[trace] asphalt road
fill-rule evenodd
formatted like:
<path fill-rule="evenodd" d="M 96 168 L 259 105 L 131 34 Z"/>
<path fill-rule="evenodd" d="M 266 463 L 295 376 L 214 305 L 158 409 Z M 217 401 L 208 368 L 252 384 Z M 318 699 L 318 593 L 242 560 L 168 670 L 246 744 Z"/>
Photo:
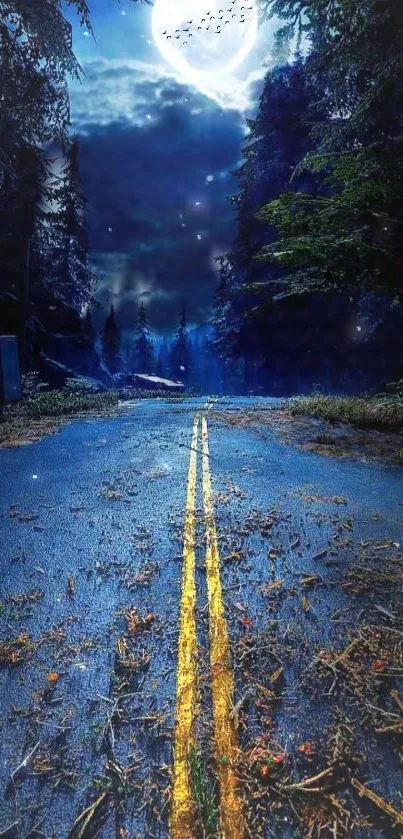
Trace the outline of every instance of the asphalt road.
<path fill-rule="evenodd" d="M 74 421 L 34 445 L 0 451 L 1 510 L 0 667 L 0 837 L 74 839 L 89 837 L 193 837 L 188 821 L 187 767 L 180 750 L 189 734 L 217 758 L 222 809 L 222 839 L 249 836 L 239 818 L 237 781 L 231 776 L 232 752 L 261 734 L 261 718 L 251 709 L 245 731 L 234 724 L 220 684 L 235 690 L 234 703 L 242 696 L 244 678 L 235 647 L 249 630 L 258 632 L 275 624 L 287 646 L 283 700 L 275 709 L 276 737 L 297 777 L 310 769 L 293 758 L 299 744 L 321 738 L 335 711 L 306 688 L 301 678 L 310 651 L 341 642 L 344 627 L 365 609 L 368 620 L 380 616 L 379 605 L 394 615 L 396 589 L 352 601 L 338 584 L 365 545 L 378 549 L 379 562 L 400 560 L 403 523 L 401 468 L 333 460 L 289 447 L 270 434 L 225 423 L 216 411 L 240 414 L 258 400 L 231 399 L 216 401 L 197 399 L 179 403 L 147 401 L 131 406 L 117 419 Z M 383 742 L 372 749 L 361 743 L 367 759 L 361 776 L 398 807 L 399 762 Z M 280 812 L 251 835 L 295 837 L 304 834 Z M 188 729 L 175 723 L 180 675 L 183 692 L 189 691 Z M 350 834 L 363 837 L 393 836 L 393 829 L 375 823 Z M 181 590 L 184 534 L 187 539 L 189 582 L 187 602 Z M 300 581 L 317 576 L 318 587 L 308 591 Z M 191 682 L 195 659 L 199 663 L 200 685 Z M 219 645 L 225 632 L 233 653 Z M 231 807 L 238 814 L 235 825 L 227 815 Z M 202 416 L 206 419 L 208 440 L 203 440 Z M 198 437 L 193 439 L 195 416 L 198 420 Z M 194 613 L 194 631 L 188 630 Z"/>

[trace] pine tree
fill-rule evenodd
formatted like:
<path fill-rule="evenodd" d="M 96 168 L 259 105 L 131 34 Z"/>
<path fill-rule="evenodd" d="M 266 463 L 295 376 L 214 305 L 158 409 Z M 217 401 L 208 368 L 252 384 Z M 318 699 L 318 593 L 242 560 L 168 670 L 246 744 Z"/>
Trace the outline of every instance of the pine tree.
<path fill-rule="evenodd" d="M 263 207 L 260 218 L 276 229 L 277 237 L 269 239 L 259 256 L 266 263 L 276 262 L 283 270 L 285 292 L 289 296 L 338 289 L 352 295 L 366 290 L 382 296 L 402 298 L 403 249 L 401 232 L 403 223 L 403 20 L 401 0 L 369 0 L 358 4 L 353 0 L 329 3 L 318 0 L 295 2 L 291 0 L 267 0 L 267 13 L 279 17 L 284 24 L 277 33 L 277 39 L 287 39 L 302 31 L 311 47 L 305 62 L 305 75 L 316 87 L 316 98 L 323 115 L 312 131 L 313 150 L 301 157 L 297 171 L 299 175 L 314 174 L 321 186 L 319 194 L 313 195 L 304 189 L 282 191 Z"/>
<path fill-rule="evenodd" d="M 51 241 L 52 251 L 52 273 L 51 282 L 57 282 L 57 294 L 70 303 L 78 307 L 86 303 L 90 297 L 93 276 L 89 266 L 89 236 L 85 217 L 86 201 L 82 193 L 79 163 L 79 152 L 78 139 L 74 137 L 66 154 L 66 163 L 60 176 L 56 176 L 55 197 L 58 208 L 48 213 L 48 224 L 52 233 Z"/>
<path fill-rule="evenodd" d="M 155 368 L 155 359 L 153 342 L 151 336 L 147 315 L 144 303 L 141 303 L 138 314 L 138 317 L 134 350 L 135 362 L 135 372 L 149 374 L 153 372 Z"/>
<path fill-rule="evenodd" d="M 113 304 L 111 304 L 110 310 L 105 322 L 102 334 L 102 355 L 105 363 L 112 374 L 118 372 L 120 365 L 120 361 L 121 333 L 117 323 Z"/>
<path fill-rule="evenodd" d="M 192 361 L 191 346 L 187 326 L 187 318 L 186 311 L 184 308 L 181 313 L 178 329 L 170 351 L 170 366 L 172 378 L 175 380 L 188 382 L 192 371 Z"/>

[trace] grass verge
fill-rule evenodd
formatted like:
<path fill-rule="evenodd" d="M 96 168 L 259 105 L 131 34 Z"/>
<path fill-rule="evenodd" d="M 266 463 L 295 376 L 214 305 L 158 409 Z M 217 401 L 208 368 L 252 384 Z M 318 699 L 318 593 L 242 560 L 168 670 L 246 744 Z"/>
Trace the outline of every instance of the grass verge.
<path fill-rule="evenodd" d="M 359 428 L 399 432 L 403 430 L 403 398 L 399 397 L 391 398 L 375 398 L 326 396 L 321 394 L 312 394 L 312 395 L 293 399 L 290 404 L 290 411 L 293 416 L 297 415 L 312 416 L 332 423 L 345 422 Z"/>
<path fill-rule="evenodd" d="M 64 390 L 39 393 L 32 395 L 20 403 L 6 406 L 2 413 L 0 423 L 0 446 L 11 446 L 22 445 L 34 442 L 47 434 L 55 432 L 64 420 L 85 415 L 89 416 L 108 415 L 116 410 L 119 400 L 119 394 L 115 392 L 100 393 L 63 391 Z"/>

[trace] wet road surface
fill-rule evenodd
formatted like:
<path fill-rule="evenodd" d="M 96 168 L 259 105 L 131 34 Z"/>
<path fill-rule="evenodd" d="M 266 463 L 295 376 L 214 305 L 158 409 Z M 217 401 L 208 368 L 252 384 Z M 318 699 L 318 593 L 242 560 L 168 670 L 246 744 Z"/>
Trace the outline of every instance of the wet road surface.
<path fill-rule="evenodd" d="M 332 460 L 289 447 L 265 431 L 264 436 L 238 424 L 229 426 L 221 416 L 277 405 L 275 400 L 198 399 L 179 402 L 148 401 L 129 406 L 118 419 L 75 421 L 32 446 L 1 451 L 0 727 L 0 837 L 64 839 L 159 837 L 194 839 L 205 837 L 334 836 L 376 837 L 396 835 L 395 823 L 370 803 L 360 822 L 341 814 L 338 834 L 337 805 L 352 813 L 344 790 L 322 834 L 298 797 L 287 810 L 285 787 L 337 764 L 328 754 L 333 737 L 343 738 L 335 722 L 339 710 L 356 735 L 352 750 L 363 756 L 356 776 L 401 811 L 399 747 L 375 732 L 383 720 L 398 727 L 399 704 L 385 704 L 371 722 L 369 741 L 366 715 L 376 693 L 399 689 L 399 652 L 372 654 L 378 640 L 365 635 L 372 626 L 400 641 L 402 577 L 395 576 L 401 562 L 403 495 L 400 468 Z M 372 680 L 365 696 L 356 683 L 359 657 L 367 662 Z M 276 771 L 283 772 L 278 799 L 265 786 L 267 774 L 276 784 Z M 330 655 L 335 648 L 341 656 L 353 642 L 349 669 Z M 361 623 L 361 641 L 347 634 Z M 202 778 L 204 764 L 213 779 Z M 376 576 L 369 586 L 366 572 Z"/>

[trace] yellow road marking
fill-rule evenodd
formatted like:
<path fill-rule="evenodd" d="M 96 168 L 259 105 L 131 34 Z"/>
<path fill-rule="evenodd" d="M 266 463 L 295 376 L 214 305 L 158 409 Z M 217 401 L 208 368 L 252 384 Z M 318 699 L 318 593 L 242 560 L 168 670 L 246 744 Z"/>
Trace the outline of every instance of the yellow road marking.
<path fill-rule="evenodd" d="M 171 827 L 171 839 L 194 839 L 194 813 L 189 774 L 189 751 L 193 741 L 193 720 L 197 686 L 196 665 L 196 604 L 195 559 L 196 501 L 197 451 L 199 420 L 196 416 L 194 420 L 188 478 L 186 510 L 184 532 L 183 563 L 180 611 L 175 735 Z"/>
<path fill-rule="evenodd" d="M 223 839 L 242 839 L 245 833 L 245 825 L 242 802 L 238 787 L 234 766 L 237 754 L 237 739 L 234 721 L 231 716 L 232 703 L 234 691 L 234 681 L 230 658 L 227 624 L 225 616 L 220 575 L 220 561 L 211 484 L 207 420 L 202 416 L 203 499 L 206 527 L 207 546 L 206 551 L 206 565 L 209 611 L 210 657 L 212 676 L 212 695 L 217 767 L 220 795 L 220 817 Z"/>

